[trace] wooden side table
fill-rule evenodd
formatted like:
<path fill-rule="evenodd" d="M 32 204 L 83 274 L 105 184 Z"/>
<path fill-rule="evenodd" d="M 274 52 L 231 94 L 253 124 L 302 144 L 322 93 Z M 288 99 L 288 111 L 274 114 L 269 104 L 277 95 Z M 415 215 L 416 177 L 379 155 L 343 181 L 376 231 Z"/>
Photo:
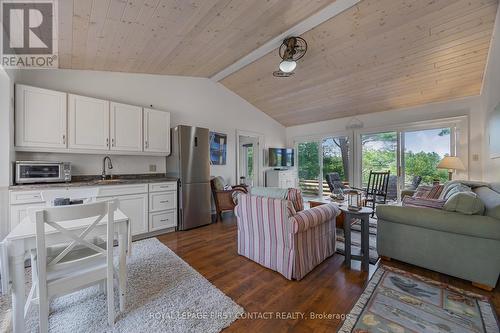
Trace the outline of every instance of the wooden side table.
<path fill-rule="evenodd" d="M 346 206 L 339 206 L 340 210 L 344 213 L 344 219 L 345 257 L 345 263 L 348 268 L 351 268 L 351 259 L 357 260 L 361 260 L 361 269 L 364 271 L 369 271 L 369 220 L 370 216 L 373 212 L 372 208 L 364 207 L 358 211 L 349 210 Z M 353 219 L 361 219 L 361 253 L 358 255 L 351 255 L 351 225 Z"/>

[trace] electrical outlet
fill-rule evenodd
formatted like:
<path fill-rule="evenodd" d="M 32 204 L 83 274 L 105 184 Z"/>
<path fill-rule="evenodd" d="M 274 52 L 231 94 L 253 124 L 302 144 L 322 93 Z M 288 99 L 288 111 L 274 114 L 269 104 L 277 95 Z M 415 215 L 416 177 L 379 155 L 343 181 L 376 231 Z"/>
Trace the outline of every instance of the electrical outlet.
<path fill-rule="evenodd" d="M 152 172 L 156 172 L 157 168 L 158 167 L 154 164 L 150 164 L 152 165 L 149 165 L 149 171 Z"/>

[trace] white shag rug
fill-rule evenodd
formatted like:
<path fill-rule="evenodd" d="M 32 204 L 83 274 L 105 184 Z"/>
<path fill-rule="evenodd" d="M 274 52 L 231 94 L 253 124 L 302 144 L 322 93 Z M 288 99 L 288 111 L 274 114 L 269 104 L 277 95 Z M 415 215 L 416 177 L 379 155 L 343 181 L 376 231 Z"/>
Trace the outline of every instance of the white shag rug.
<path fill-rule="evenodd" d="M 115 326 L 111 329 L 107 324 L 106 296 L 94 286 L 53 300 L 50 305 L 49 332 L 149 332 L 167 332 L 171 333 L 198 332 L 219 332 L 228 326 L 244 313 L 244 309 L 219 290 L 172 251 L 155 238 L 133 242 L 132 256 L 127 258 L 128 279 L 127 283 L 126 310 L 121 314 L 119 310 L 117 288 L 115 288 L 115 299 L 116 317 Z M 1 312 L 0 317 L 0 328 L 2 332 L 11 330 L 11 319 L 10 296 L 0 297 Z M 32 306 L 26 322 L 26 332 L 38 332 L 38 313 L 37 306 Z"/>

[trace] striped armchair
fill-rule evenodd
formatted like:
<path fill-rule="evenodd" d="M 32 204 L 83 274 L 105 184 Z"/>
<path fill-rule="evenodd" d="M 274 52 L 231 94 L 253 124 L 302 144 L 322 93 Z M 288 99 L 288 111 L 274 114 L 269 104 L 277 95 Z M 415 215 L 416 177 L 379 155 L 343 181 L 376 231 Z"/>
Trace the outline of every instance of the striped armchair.
<path fill-rule="evenodd" d="M 327 258 L 335 253 L 336 230 L 335 220 L 339 213 L 338 207 L 333 204 L 322 205 L 314 208 L 298 212 L 290 200 L 240 194 L 238 204 L 235 209 L 238 223 L 238 253 L 268 268 L 278 272 L 287 278 L 299 280 Z M 293 194 L 300 195 L 300 191 Z"/>

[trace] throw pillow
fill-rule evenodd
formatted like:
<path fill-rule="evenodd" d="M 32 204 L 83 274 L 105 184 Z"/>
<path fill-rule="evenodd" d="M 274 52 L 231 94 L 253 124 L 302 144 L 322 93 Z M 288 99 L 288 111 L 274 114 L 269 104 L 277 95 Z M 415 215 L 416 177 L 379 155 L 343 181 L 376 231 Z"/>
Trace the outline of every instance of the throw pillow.
<path fill-rule="evenodd" d="M 444 185 L 439 185 L 439 184 L 433 186 L 427 195 L 426 198 L 431 199 L 438 199 L 440 196 L 443 190 Z"/>
<path fill-rule="evenodd" d="M 459 183 L 454 183 L 444 189 L 443 190 L 440 196 L 440 199 L 448 200 L 450 197 L 457 193 L 464 192 L 472 192 L 472 190 L 469 186 Z"/>
<path fill-rule="evenodd" d="M 443 208 L 448 211 L 455 212 L 468 215 L 483 215 L 485 208 L 484 204 L 477 194 L 473 192 L 456 192 L 449 196 Z"/>
<path fill-rule="evenodd" d="M 218 176 L 213 179 L 214 187 L 216 191 L 220 191 L 224 190 L 225 185 L 222 177 Z"/>
<path fill-rule="evenodd" d="M 408 196 L 403 199 L 402 205 L 404 206 L 417 207 L 429 208 L 442 209 L 446 201 L 447 200 L 434 199 L 430 199 L 414 197 L 408 197 Z"/>

